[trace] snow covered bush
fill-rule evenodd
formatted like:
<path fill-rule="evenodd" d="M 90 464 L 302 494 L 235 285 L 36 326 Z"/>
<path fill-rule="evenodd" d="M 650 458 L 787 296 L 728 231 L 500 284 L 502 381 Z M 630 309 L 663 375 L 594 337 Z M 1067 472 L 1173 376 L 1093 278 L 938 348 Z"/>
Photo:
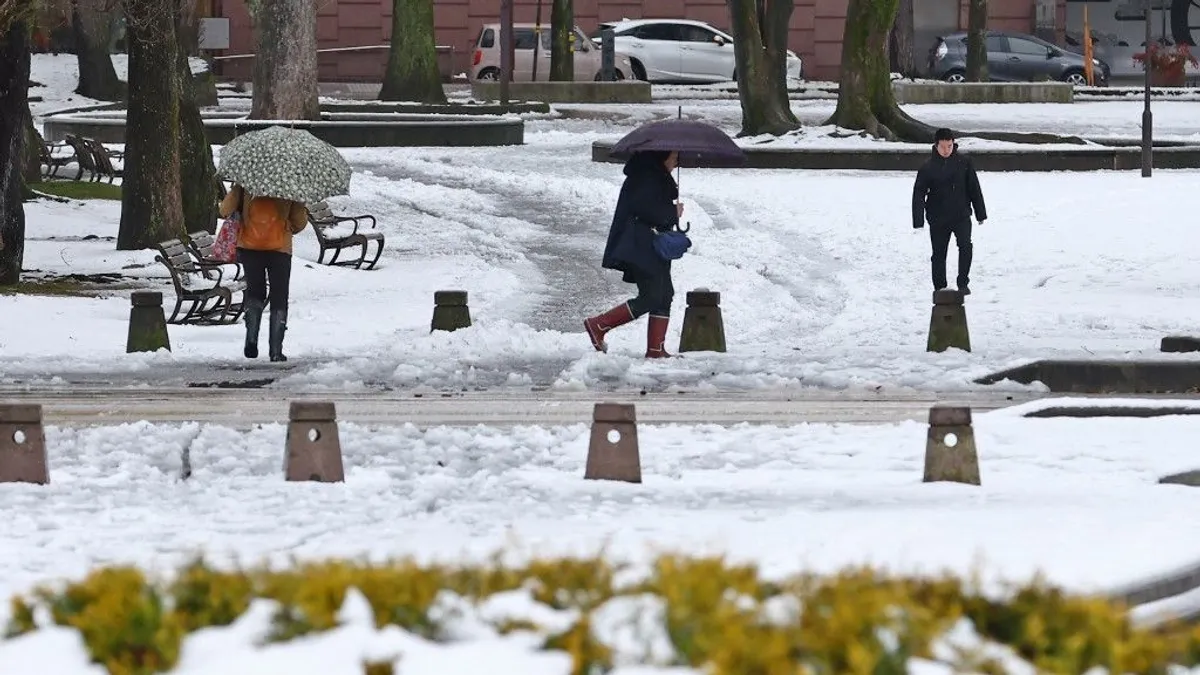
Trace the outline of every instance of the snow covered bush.
<path fill-rule="evenodd" d="M 542 559 L 515 567 L 495 559 L 487 565 L 423 565 L 407 559 L 377 563 L 343 560 L 297 563 L 286 569 L 218 570 L 199 560 L 184 566 L 171 580 L 151 581 L 135 568 L 99 568 L 83 579 L 13 599 L 6 639 L 0 641 L 0 665 L 7 649 L 50 630 L 77 630 L 88 661 L 115 675 L 222 672 L 229 664 L 305 648 L 341 631 L 358 631 L 356 641 L 328 642 L 329 658 L 341 658 L 365 675 L 421 672 L 419 650 L 455 650 L 476 642 L 507 645 L 528 659 L 542 659 L 539 672 L 592 675 L 634 666 L 672 669 L 664 672 L 733 675 L 785 673 L 891 675 L 964 672 L 997 674 L 1109 672 L 1166 675 L 1172 666 L 1200 664 L 1200 629 L 1179 625 L 1149 631 L 1133 627 L 1125 609 L 1103 598 L 1072 595 L 1040 583 L 1025 584 L 1001 596 L 981 592 L 975 583 L 954 577 L 904 578 L 865 568 L 847 569 L 836 575 L 764 579 L 755 567 L 729 564 L 724 559 L 664 555 L 638 576 L 601 558 Z M 288 672 L 326 672 L 316 662 Z"/>

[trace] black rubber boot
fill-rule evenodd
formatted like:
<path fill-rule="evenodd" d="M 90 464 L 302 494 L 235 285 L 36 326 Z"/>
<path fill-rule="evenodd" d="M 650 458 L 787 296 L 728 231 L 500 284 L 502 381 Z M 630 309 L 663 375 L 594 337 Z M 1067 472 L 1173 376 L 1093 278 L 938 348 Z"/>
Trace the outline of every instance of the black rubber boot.
<path fill-rule="evenodd" d="M 281 310 L 271 310 L 269 324 L 269 354 L 271 362 L 282 362 L 287 361 L 287 357 L 282 353 L 282 347 L 285 331 L 286 333 L 287 309 Z"/>
<path fill-rule="evenodd" d="M 246 332 L 244 348 L 244 357 L 252 359 L 259 356 L 258 344 L 262 316 L 265 305 L 264 301 L 248 297 L 245 301 L 245 308 L 244 319 L 246 327 Z"/>

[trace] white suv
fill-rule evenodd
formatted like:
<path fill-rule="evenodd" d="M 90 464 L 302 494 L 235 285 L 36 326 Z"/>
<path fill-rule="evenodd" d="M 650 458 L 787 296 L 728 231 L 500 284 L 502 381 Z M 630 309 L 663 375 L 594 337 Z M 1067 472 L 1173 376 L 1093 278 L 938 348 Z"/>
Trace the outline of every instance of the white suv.
<path fill-rule="evenodd" d="M 644 19 L 602 23 L 590 37 L 598 46 L 601 41 L 601 30 L 612 27 L 616 54 L 629 58 L 636 79 L 664 83 L 711 83 L 736 80 L 736 68 L 732 36 L 703 22 L 683 19 Z M 799 81 L 802 77 L 802 60 L 790 49 L 787 53 L 788 81 Z"/>

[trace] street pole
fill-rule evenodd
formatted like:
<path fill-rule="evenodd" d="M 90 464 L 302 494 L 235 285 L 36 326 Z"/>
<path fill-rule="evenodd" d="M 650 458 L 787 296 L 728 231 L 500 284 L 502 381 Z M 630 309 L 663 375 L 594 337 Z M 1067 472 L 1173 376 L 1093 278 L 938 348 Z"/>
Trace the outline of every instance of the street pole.
<path fill-rule="evenodd" d="M 613 28 L 606 28 L 601 31 L 601 60 L 602 80 L 609 82 L 615 81 L 615 34 Z"/>
<path fill-rule="evenodd" d="M 507 105 L 509 101 L 510 87 L 514 61 L 513 6 L 513 0 L 500 0 L 500 33 L 501 59 L 500 100 L 502 105 Z"/>
<path fill-rule="evenodd" d="M 1144 100 L 1144 107 L 1142 119 L 1141 177 L 1151 177 L 1153 162 L 1152 137 L 1151 86 L 1152 66 L 1151 51 L 1153 47 L 1151 43 L 1152 35 L 1151 0 L 1144 0 L 1144 12 L 1145 51 Z"/>
<path fill-rule="evenodd" d="M 532 73 L 532 81 L 536 82 L 538 74 L 538 67 L 541 38 L 542 25 L 542 0 L 538 0 L 536 7 L 535 25 L 534 32 L 535 40 L 533 56 Z"/>

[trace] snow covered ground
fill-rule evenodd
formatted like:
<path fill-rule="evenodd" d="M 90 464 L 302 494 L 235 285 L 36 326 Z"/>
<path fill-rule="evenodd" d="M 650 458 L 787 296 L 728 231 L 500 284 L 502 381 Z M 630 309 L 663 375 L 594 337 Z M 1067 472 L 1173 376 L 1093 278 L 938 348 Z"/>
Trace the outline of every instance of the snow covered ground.
<path fill-rule="evenodd" d="M 289 332 L 289 385 L 429 387 L 545 385 L 559 387 L 670 386 L 964 389 L 985 373 L 1038 357 L 1095 355 L 1117 357 L 1151 354 L 1164 334 L 1193 331 L 1200 266 L 1185 244 L 1194 233 L 1179 200 L 1197 179 L 1194 172 L 1160 171 L 1149 181 L 1130 173 L 982 175 L 991 218 L 977 230 L 972 294 L 968 307 L 974 353 L 925 354 L 929 307 L 928 237 L 911 229 L 909 175 L 845 172 L 685 171 L 683 193 L 695 247 L 676 267 L 677 296 L 669 346 L 676 346 L 687 290 L 704 287 L 720 291 L 730 351 L 653 364 L 643 361 L 644 329 L 640 323 L 612 333 L 610 354 L 595 354 L 581 330 L 580 318 L 626 299 L 631 289 L 597 264 L 621 176 L 619 167 L 586 160 L 587 134 L 577 142 L 566 130 L 538 132 L 535 122 L 524 148 L 346 150 L 357 169 L 350 196 L 334 200 L 338 211 L 376 214 L 389 241 L 380 269 L 370 272 L 316 266 L 312 234 L 299 236 Z M 105 298 L 0 296 L 0 312 L 19 319 L 21 330 L 0 334 L 0 377 L 45 378 L 89 369 L 114 372 L 199 364 L 240 365 L 240 327 L 171 327 L 174 355 L 123 355 L 128 305 L 126 290 Z M 120 205 L 93 201 L 86 205 L 30 204 L 26 268 L 55 274 L 113 272 L 143 277 L 166 289 L 165 272 L 149 252 L 116 253 L 112 239 L 75 240 L 86 236 L 115 237 Z M 469 289 L 475 327 L 449 335 L 427 333 L 435 289 Z"/>
<path fill-rule="evenodd" d="M 1197 467 L 1192 439 L 1200 432 L 1200 416 L 1148 419 L 1031 419 L 1018 416 L 1026 406 L 977 415 L 974 423 L 983 486 L 921 483 L 926 427 L 914 422 L 884 425 L 710 426 L 642 425 L 639 431 L 644 482 L 640 485 L 582 480 L 589 430 L 584 424 L 555 427 L 366 427 L 343 423 L 340 433 L 347 476 L 345 484 L 285 483 L 281 472 L 285 427 L 269 424 L 246 433 L 215 425 L 133 425 L 47 430 L 52 482 L 47 486 L 5 485 L 0 554 L 0 598 L 44 579 L 81 576 L 94 565 L 133 562 L 163 573 L 200 550 L 217 564 L 367 554 L 374 559 L 409 553 L 421 560 L 482 558 L 502 548 L 516 555 L 599 552 L 637 563 L 661 551 L 726 552 L 734 559 L 758 561 L 768 576 L 869 562 L 901 572 L 981 571 L 986 579 L 1025 580 L 1040 569 L 1051 581 L 1078 590 L 1105 590 L 1200 558 L 1199 491 L 1156 483 L 1160 476 Z M 185 447 L 193 475 L 180 479 Z"/>
<path fill-rule="evenodd" d="M 286 368 L 258 364 L 285 388 L 557 387 L 561 389 L 814 387 L 866 391 L 966 390 L 979 375 L 1031 359 L 1050 356 L 1154 356 L 1160 336 L 1194 330 L 1200 275 L 1188 198 L 1197 172 L 1160 170 L 1150 181 L 1131 173 L 983 174 L 990 219 L 976 233 L 976 262 L 968 307 L 974 353 L 925 354 L 929 296 L 927 233 L 910 229 L 911 174 L 686 170 L 681 187 L 696 247 L 675 268 L 678 293 L 669 347 L 677 345 L 686 289 L 720 290 L 730 352 L 645 363 L 642 324 L 612 333 L 610 354 L 591 351 L 579 320 L 625 299 L 630 289 L 597 264 L 621 177 L 619 166 L 589 162 L 589 143 L 675 113 L 676 102 L 612 110 L 580 105 L 527 120 L 527 145 L 518 148 L 346 150 L 356 170 L 349 196 L 332 200 L 338 212 L 376 214 L 389 242 L 379 269 L 368 272 L 317 266 L 311 233 L 297 238 Z M 216 425 L 133 425 L 48 429 L 52 479 L 50 486 L 1 485 L 0 600 L 37 582 L 81 575 L 96 565 L 131 561 L 164 572 L 201 549 L 215 561 L 404 554 L 428 558 L 482 557 L 504 547 L 523 553 L 597 552 L 638 561 L 662 549 L 721 553 L 760 562 L 768 575 L 872 561 L 900 571 L 980 568 L 987 578 L 1023 579 L 1040 570 L 1051 580 L 1079 590 L 1105 589 L 1200 558 L 1199 491 L 1155 483 L 1164 474 L 1194 468 L 1199 419 L 1023 419 L 1012 408 L 975 417 L 983 487 L 921 483 L 925 425 L 641 426 L 642 485 L 583 482 L 588 427 L 340 427 L 348 480 L 343 485 L 286 484 L 280 475 L 285 428 L 270 424 L 245 433 Z M 240 327 L 171 327 L 173 354 L 124 355 L 128 287 L 98 297 L 0 295 L 0 382 L 70 380 L 76 373 L 116 372 L 132 382 L 150 372 L 240 368 Z M 454 673 L 445 658 L 501 663 L 516 650 L 511 672 L 564 674 L 564 663 L 510 639 L 437 649 L 392 635 L 384 640 L 360 624 L 286 652 L 264 650 L 236 671 L 213 654 L 245 656 L 244 643 L 263 617 L 255 614 L 217 650 L 185 652 L 186 672 L 300 672 L 291 659 L 346 658 L 343 672 L 356 672 L 365 649 L 407 647 L 405 673 Z M 128 284 L 167 289 L 165 272 L 149 252 L 115 252 L 119 203 L 29 204 L 25 267 L 39 276 L 120 272 Z M 1139 104 L 1109 102 L 1053 106 L 913 106 L 922 120 L 961 128 L 1040 130 L 1136 136 Z M 88 673 L 75 634 L 46 631 L 29 641 L 0 645 L 0 672 L 55 653 L 65 675 Z M 427 333 L 435 289 L 469 289 L 474 327 L 448 335 Z M 1158 129 L 1180 138 L 1200 134 L 1190 103 L 1155 104 Z M 695 101 L 683 111 L 737 130 L 736 102 Z M 805 122 L 819 123 L 833 102 L 795 102 Z M 691 672 L 627 668 L 619 675 L 683 675 Z M 180 478 L 185 447 L 194 473 Z"/>

